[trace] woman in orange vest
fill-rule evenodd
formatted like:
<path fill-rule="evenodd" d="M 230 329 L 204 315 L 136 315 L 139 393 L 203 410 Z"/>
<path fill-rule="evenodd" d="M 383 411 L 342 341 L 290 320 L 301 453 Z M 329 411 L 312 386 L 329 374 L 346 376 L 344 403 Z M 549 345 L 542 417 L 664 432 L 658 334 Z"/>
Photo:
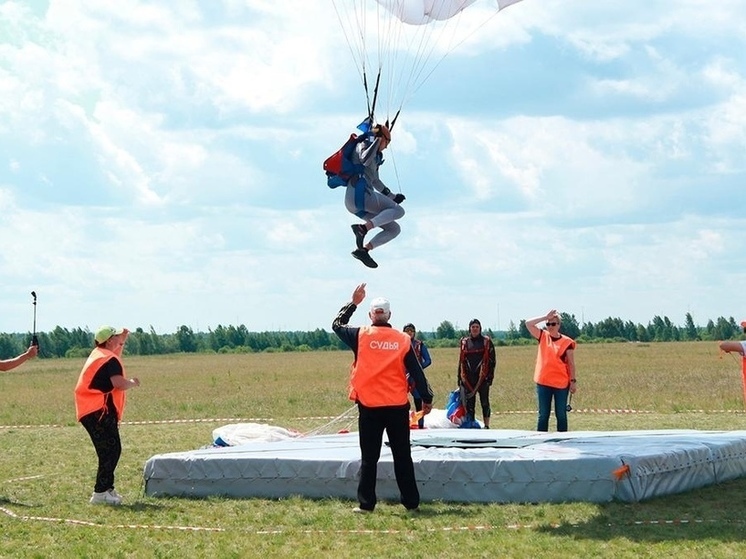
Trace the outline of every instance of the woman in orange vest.
<path fill-rule="evenodd" d="M 360 477 L 357 492 L 359 504 L 353 512 L 368 513 L 373 511 L 377 502 L 376 491 L 377 465 L 380 455 L 385 430 L 394 463 L 394 471 L 402 503 L 408 511 L 417 511 L 420 501 L 411 454 L 409 418 L 409 388 L 407 374 L 422 398 L 424 415 L 432 410 L 433 393 L 414 351 L 408 335 L 392 328 L 389 322 L 391 315 L 389 301 L 379 297 L 371 302 L 369 314 L 372 326 L 356 327 L 347 326 L 351 316 L 364 299 L 366 284 L 362 283 L 354 290 L 351 302 L 342 307 L 332 325 L 333 332 L 353 351 L 355 356 L 350 375 L 349 398 L 357 403 L 359 415 L 358 424 L 361 453 Z"/>
<path fill-rule="evenodd" d="M 129 331 L 126 329 L 102 325 L 95 334 L 95 346 L 83 367 L 74 391 L 77 419 L 84 427 L 88 433 L 94 446 L 98 459 L 98 467 L 94 489 L 89 503 L 117 505 L 121 504 L 122 498 L 114 489 L 114 473 L 121 454 L 121 442 L 118 428 L 125 406 L 126 390 L 140 385 L 138 378 L 126 378 L 121 356 Z"/>
<path fill-rule="evenodd" d="M 554 400 L 555 415 L 557 420 L 557 432 L 564 432 L 568 430 L 567 408 L 568 396 L 575 393 L 577 389 L 576 372 L 574 357 L 575 341 L 560 333 L 561 319 L 557 310 L 551 310 L 546 315 L 526 320 L 526 326 L 532 336 L 538 340 L 539 345 L 534 374 L 534 381 L 537 387 L 538 415 L 537 431 L 547 432 L 552 402 Z M 541 329 L 536 325 L 545 321 L 545 328 Z"/>

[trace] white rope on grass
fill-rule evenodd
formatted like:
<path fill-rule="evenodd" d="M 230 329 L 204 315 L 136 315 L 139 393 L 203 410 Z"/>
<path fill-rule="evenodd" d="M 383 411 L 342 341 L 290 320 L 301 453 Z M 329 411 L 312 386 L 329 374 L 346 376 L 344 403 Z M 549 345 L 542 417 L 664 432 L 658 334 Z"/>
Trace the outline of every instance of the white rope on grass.
<path fill-rule="evenodd" d="M 612 408 L 573 408 L 572 414 L 627 415 L 649 415 L 656 414 L 665 415 L 674 414 L 722 414 L 739 415 L 746 414 L 746 410 L 707 410 L 703 409 L 681 410 L 674 412 L 661 412 L 653 410 L 640 410 L 625 408 L 616 409 Z M 232 422 L 261 422 L 266 423 L 278 421 L 274 418 L 198 418 L 196 419 L 148 420 L 138 421 L 123 421 L 121 425 L 155 425 Z M 350 414 L 351 410 L 357 410 L 355 406 L 338 416 L 303 416 L 291 418 L 292 421 L 322 420 L 331 420 L 330 422 L 305 434 L 311 434 L 320 429 L 328 427 L 338 421 L 340 422 Z M 69 425 L 53 424 L 28 424 L 26 425 L 0 425 L 0 429 L 24 429 L 69 427 Z M 493 416 L 504 415 L 511 415 L 536 414 L 537 410 L 509 410 L 499 411 L 493 410 Z M 355 422 L 354 416 L 348 426 Z"/>
<path fill-rule="evenodd" d="M 227 528 L 217 527 L 135 524 L 107 524 L 84 520 L 54 517 L 19 515 L 7 507 L 0 506 L 0 512 L 13 519 L 20 521 L 32 521 L 60 523 L 85 527 L 113 529 L 154 530 L 190 532 L 228 532 Z M 230 532 L 239 532 L 257 535 L 278 535 L 299 533 L 309 535 L 344 534 L 397 534 L 423 532 L 420 528 L 404 529 L 365 529 L 323 530 L 282 528 L 254 530 L 246 528 L 231 528 Z M 423 529 L 428 532 L 465 532 L 511 530 L 532 530 L 548 527 L 552 529 L 569 528 L 580 528 L 584 525 L 579 523 L 563 524 L 517 524 L 513 523 L 500 526 L 492 525 L 475 525 L 449 526 Z M 672 519 L 668 520 L 642 520 L 623 523 L 605 523 L 607 527 L 681 526 L 710 525 L 745 525 L 746 521 L 737 519 L 721 520 L 687 519 Z"/>
<path fill-rule="evenodd" d="M 44 473 L 40 475 L 36 475 L 21 477 L 13 479 L 3 481 L 3 483 L 13 483 L 20 482 L 37 479 L 44 477 Z"/>

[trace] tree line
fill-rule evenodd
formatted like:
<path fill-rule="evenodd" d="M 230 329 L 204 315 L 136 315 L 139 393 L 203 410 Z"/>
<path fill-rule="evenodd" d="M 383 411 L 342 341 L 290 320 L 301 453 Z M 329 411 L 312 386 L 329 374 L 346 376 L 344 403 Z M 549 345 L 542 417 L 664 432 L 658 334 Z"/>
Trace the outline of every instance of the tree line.
<path fill-rule="evenodd" d="M 146 331 L 139 327 L 130 333 L 124 354 L 135 355 L 154 355 L 176 353 L 238 353 L 336 350 L 347 349 L 333 332 L 320 329 L 301 331 L 252 332 L 245 326 L 218 326 L 205 332 L 196 332 L 190 327 L 181 325 L 175 333 L 158 334 L 152 326 Z M 708 320 L 705 326 L 696 325 L 691 314 L 687 312 L 683 326 L 676 325 L 667 317 L 656 316 L 646 325 L 611 317 L 596 323 L 585 322 L 581 325 L 573 314 L 561 313 L 561 332 L 583 343 L 628 342 L 656 342 L 737 339 L 743 332 L 733 317 Z M 71 330 L 58 326 L 50 332 L 38 332 L 40 358 L 86 357 L 94 344 L 92 332 L 87 329 L 75 328 Z M 445 320 L 432 332 L 419 332 L 418 336 L 432 347 L 457 347 L 461 337 L 468 335 L 468 331 L 456 328 L 452 322 Z M 511 321 L 506 331 L 484 330 L 485 334 L 491 337 L 497 345 L 516 345 L 532 343 L 533 339 L 526 327 L 524 319 L 517 326 Z M 6 359 L 22 353 L 28 347 L 31 337 L 30 333 L 0 333 L 0 359 Z"/>

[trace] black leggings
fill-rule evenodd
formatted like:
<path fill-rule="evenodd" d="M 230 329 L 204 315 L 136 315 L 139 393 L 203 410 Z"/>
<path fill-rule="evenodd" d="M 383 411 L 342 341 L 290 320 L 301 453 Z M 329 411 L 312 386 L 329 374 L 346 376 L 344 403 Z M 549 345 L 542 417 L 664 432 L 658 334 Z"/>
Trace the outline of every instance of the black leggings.
<path fill-rule="evenodd" d="M 487 381 L 483 381 L 476 394 L 466 400 L 465 405 L 466 416 L 471 420 L 475 420 L 476 408 L 476 397 L 479 396 L 481 406 L 484 419 L 489 419 L 491 415 L 491 410 L 489 394 L 490 390 L 490 386 Z"/>
<path fill-rule="evenodd" d="M 108 411 L 102 415 L 98 411 L 82 417 L 80 421 L 88 433 L 94 446 L 98 459 L 98 466 L 94 491 L 100 493 L 114 488 L 114 473 L 121 455 L 121 442 L 118 427 L 118 419 L 116 414 Z"/>

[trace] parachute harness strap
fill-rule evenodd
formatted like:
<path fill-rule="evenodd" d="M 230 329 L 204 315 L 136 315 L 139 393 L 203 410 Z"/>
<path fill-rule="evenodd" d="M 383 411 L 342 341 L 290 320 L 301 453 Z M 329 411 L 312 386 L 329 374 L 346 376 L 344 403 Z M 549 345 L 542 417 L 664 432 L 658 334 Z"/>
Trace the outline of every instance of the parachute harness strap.
<path fill-rule="evenodd" d="M 472 398 L 479 390 L 482 384 L 489 374 L 489 344 L 490 338 L 482 335 L 484 343 L 482 359 L 480 362 L 480 372 L 476 386 L 473 387 L 468 380 L 468 374 L 466 357 L 467 353 L 475 353 L 473 352 L 468 352 L 466 348 L 469 338 L 465 337 L 462 341 L 461 345 L 460 356 L 461 379 L 462 383 L 468 391 L 467 398 Z"/>

